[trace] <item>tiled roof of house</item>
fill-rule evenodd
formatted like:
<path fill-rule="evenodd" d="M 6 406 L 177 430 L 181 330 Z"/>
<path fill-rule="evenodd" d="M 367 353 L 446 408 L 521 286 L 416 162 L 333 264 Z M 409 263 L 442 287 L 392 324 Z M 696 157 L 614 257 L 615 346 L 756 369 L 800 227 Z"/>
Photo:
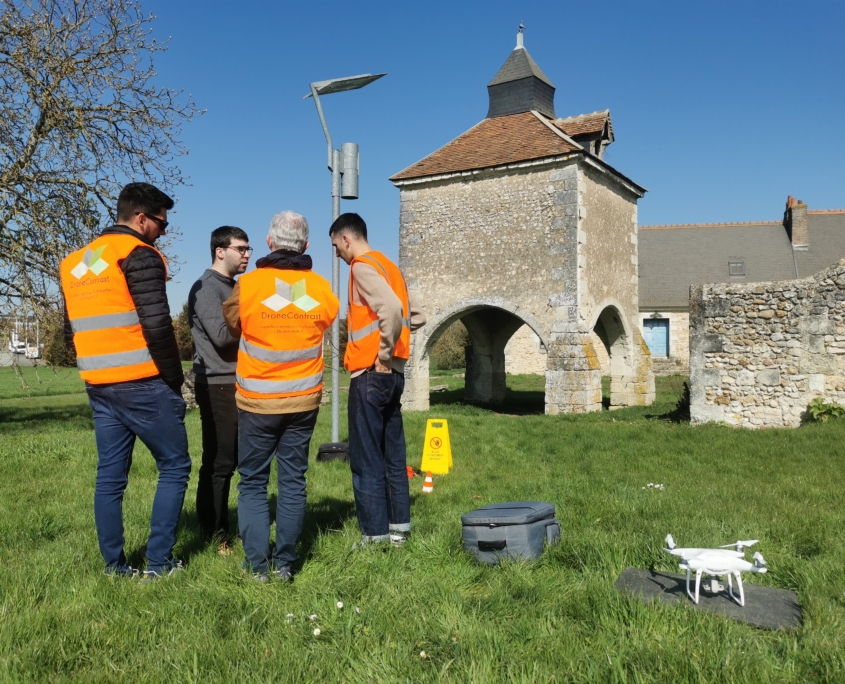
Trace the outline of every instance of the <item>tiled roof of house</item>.
<path fill-rule="evenodd" d="M 808 210 L 809 247 L 794 250 L 782 221 L 769 221 L 734 223 L 639 226 L 639 305 L 641 310 L 684 309 L 689 306 L 689 289 L 692 284 L 734 282 L 755 282 L 801 278 L 813 275 L 845 257 L 845 210 Z M 728 264 L 732 261 L 744 261 L 745 277 L 730 277 Z"/>
<path fill-rule="evenodd" d="M 537 115 L 530 111 L 517 114 L 485 119 L 465 133 L 418 162 L 391 177 L 392 181 L 423 177 L 493 167 L 566 154 L 580 149 L 555 132 Z"/>
<path fill-rule="evenodd" d="M 553 123 L 569 136 L 601 132 L 610 119 L 610 113 L 608 109 L 587 114 L 564 118 L 555 119 Z M 612 138 L 612 123 L 610 126 L 610 134 Z"/>

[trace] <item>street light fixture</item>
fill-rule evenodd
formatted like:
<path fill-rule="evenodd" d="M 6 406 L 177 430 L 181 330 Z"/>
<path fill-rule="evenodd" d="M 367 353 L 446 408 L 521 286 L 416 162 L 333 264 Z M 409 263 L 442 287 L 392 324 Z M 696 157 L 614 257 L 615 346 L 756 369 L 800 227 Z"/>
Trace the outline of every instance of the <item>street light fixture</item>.
<path fill-rule="evenodd" d="M 320 96 L 340 92 L 359 89 L 386 75 L 383 73 L 374 75 L 366 74 L 310 83 L 310 93 L 303 98 L 313 97 L 327 143 L 328 151 L 328 167 L 332 175 L 331 191 L 332 197 L 332 223 L 340 216 L 340 203 L 341 197 L 345 199 L 358 199 L 359 146 L 354 143 L 343 143 L 340 150 L 333 149 L 332 139 L 321 107 Z M 332 325 L 332 395 L 331 399 L 332 427 L 332 445 L 322 445 L 320 451 L 328 453 L 348 452 L 348 446 L 339 444 L 339 410 L 340 406 L 339 387 L 339 322 L 337 318 Z M 340 299 L 340 269 L 336 249 L 332 245 L 332 291 Z"/>

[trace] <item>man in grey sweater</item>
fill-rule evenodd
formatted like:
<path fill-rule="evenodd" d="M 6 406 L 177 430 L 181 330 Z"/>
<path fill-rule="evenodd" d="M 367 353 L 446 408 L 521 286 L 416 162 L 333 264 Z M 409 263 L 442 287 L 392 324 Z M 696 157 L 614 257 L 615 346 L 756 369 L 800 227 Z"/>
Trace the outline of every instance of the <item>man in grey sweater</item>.
<path fill-rule="evenodd" d="M 238 413 L 235 401 L 235 376 L 239 340 L 228 332 L 221 305 L 231 296 L 235 283 L 235 277 L 246 270 L 252 250 L 249 246 L 247 234 L 238 227 L 222 226 L 211 233 L 212 265 L 192 287 L 189 296 L 189 318 L 195 349 L 194 367 L 196 400 L 200 409 L 203 445 L 202 464 L 199 471 L 196 508 L 201 529 L 207 538 L 217 537 L 220 554 L 231 554 L 228 512 L 228 503 L 231 478 L 237 466 L 238 450 Z"/>

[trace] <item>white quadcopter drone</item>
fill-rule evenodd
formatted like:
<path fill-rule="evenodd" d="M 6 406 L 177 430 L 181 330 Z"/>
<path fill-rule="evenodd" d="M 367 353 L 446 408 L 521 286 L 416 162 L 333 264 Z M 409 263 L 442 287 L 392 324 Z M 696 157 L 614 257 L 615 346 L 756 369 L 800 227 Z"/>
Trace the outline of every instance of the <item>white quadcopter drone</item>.
<path fill-rule="evenodd" d="M 665 540 L 668 548 L 663 550 L 681 559 L 679 568 L 687 571 L 686 584 L 687 595 L 698 605 L 699 599 L 699 591 L 702 573 L 711 577 L 709 591 L 716 593 L 724 589 L 717 579 L 721 576 L 727 577 L 730 597 L 744 607 L 744 596 L 741 572 L 767 573 L 766 561 L 758 551 L 753 554 L 753 564 L 744 558 L 744 549 L 753 546 L 758 540 L 739 541 L 717 548 L 677 548 L 672 535 L 668 534 Z M 695 596 L 690 591 L 690 579 L 692 571 L 696 571 Z M 732 575 L 736 580 L 738 585 L 739 599 L 733 594 Z M 737 550 L 730 550 L 733 546 Z"/>

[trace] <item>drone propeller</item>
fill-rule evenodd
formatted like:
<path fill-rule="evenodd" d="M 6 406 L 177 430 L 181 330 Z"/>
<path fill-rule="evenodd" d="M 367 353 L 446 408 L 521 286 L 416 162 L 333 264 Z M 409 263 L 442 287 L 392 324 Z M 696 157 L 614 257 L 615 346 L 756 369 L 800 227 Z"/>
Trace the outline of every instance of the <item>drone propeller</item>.
<path fill-rule="evenodd" d="M 760 552 L 755 552 L 752 558 L 755 562 L 755 566 L 760 567 L 765 567 L 767 564 L 764 558 Z"/>
<path fill-rule="evenodd" d="M 760 540 L 746 540 L 744 541 L 738 541 L 734 543 L 726 545 L 721 546 L 718 548 L 727 548 L 736 547 L 740 549 L 753 546 L 755 544 Z"/>
<path fill-rule="evenodd" d="M 672 535 L 673 534 L 667 534 L 665 541 L 669 550 L 675 549 L 676 545 L 674 539 Z"/>

